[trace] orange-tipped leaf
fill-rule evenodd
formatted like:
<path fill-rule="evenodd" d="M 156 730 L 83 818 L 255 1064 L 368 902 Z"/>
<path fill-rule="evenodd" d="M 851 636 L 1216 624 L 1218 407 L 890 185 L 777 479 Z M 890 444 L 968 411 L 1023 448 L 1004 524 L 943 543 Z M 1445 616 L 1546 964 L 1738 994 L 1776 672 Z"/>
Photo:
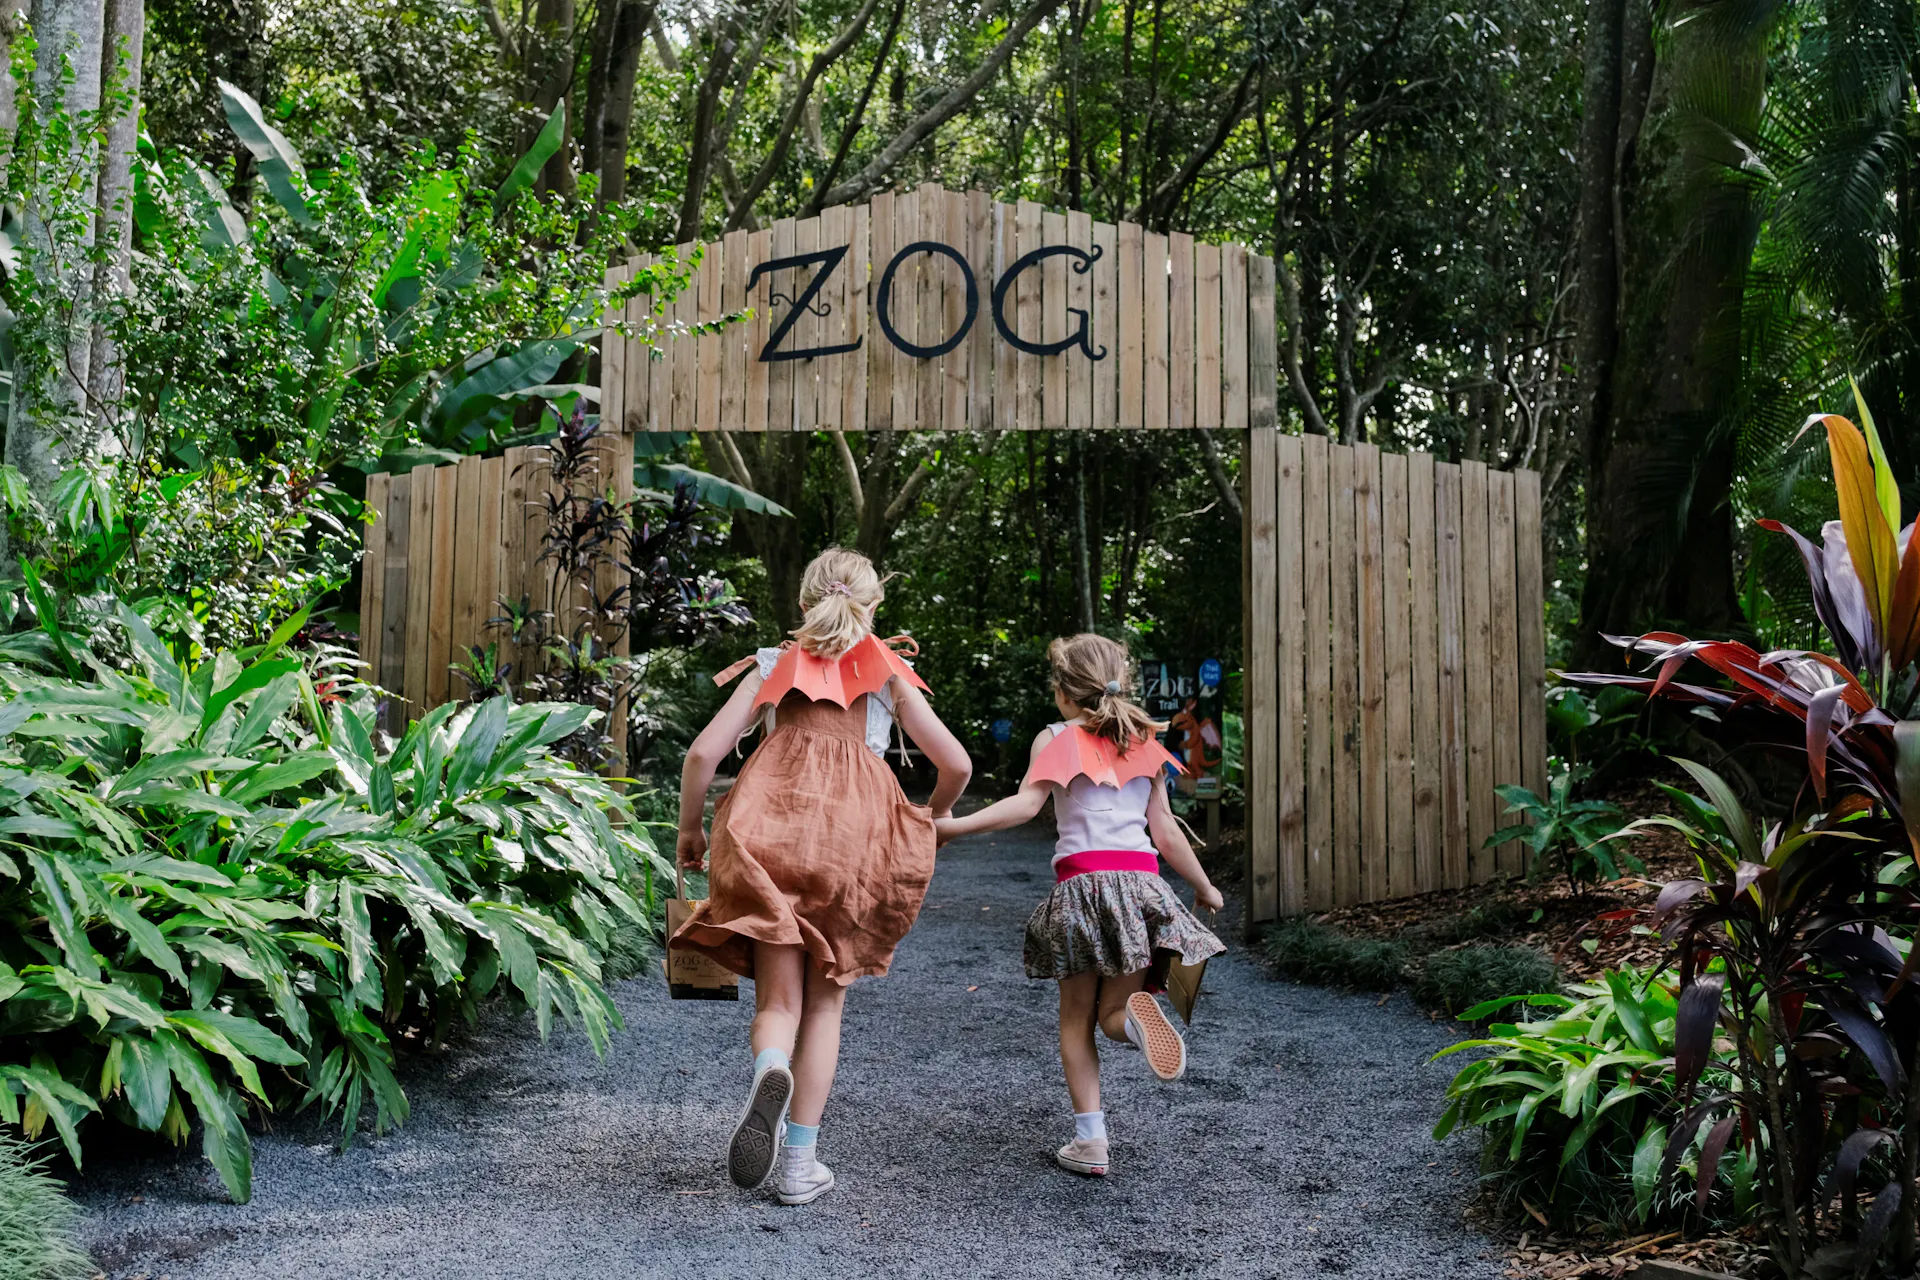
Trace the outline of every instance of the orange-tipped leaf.
<path fill-rule="evenodd" d="M 1884 647 L 1888 637 L 1898 566 L 1894 531 L 1888 527 L 1878 498 L 1872 464 L 1866 440 L 1846 418 L 1831 414 L 1820 417 L 1827 433 L 1841 520 L 1852 564 L 1861 583 L 1869 615 Z"/>

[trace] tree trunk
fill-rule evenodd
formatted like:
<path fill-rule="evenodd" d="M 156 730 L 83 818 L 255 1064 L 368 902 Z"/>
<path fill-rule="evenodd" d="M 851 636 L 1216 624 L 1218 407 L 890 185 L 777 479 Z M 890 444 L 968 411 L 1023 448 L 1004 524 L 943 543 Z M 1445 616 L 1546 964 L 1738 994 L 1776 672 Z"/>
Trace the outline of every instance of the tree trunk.
<path fill-rule="evenodd" d="M 1069 445 L 1073 468 L 1072 484 L 1073 506 L 1072 542 L 1076 624 L 1083 633 L 1093 631 L 1097 620 L 1095 611 L 1093 576 L 1090 558 L 1087 504 L 1087 475 L 1083 433 L 1075 432 Z"/>
<path fill-rule="evenodd" d="M 646 40 L 646 34 L 657 6 L 646 0 L 621 0 L 613 35 L 613 51 L 608 82 L 600 166 L 600 200 L 602 207 L 624 199 L 638 63 Z"/>
<path fill-rule="evenodd" d="M 97 302 L 129 292 L 133 193 L 132 162 L 138 138 L 140 85 L 145 21 L 144 0 L 108 0 L 108 30 L 103 50 L 103 76 L 110 87 L 125 95 L 126 108 L 109 123 L 100 178 L 96 235 L 98 242 L 112 248 L 94 267 L 93 293 Z M 103 326 L 96 323 L 92 329 L 88 371 L 88 397 L 95 411 L 105 413 L 116 423 L 121 419 L 116 407 L 122 393 L 123 379 L 117 347 Z"/>
<path fill-rule="evenodd" d="M 1666 47 L 1652 67 L 1644 113 L 1636 98 L 1633 56 L 1622 56 L 1619 118 L 1624 126 L 1616 144 L 1611 238 L 1620 282 L 1610 353 L 1592 403 L 1606 414 L 1595 418 L 1589 455 L 1587 521 L 1589 566 L 1582 599 L 1581 653 L 1590 663 L 1618 661 L 1600 634 L 1634 634 L 1659 625 L 1722 637 L 1742 627 L 1733 561 L 1734 535 L 1729 501 L 1733 471 L 1733 436 L 1719 418 L 1735 401 L 1739 376 L 1738 309 L 1751 245 L 1748 204 L 1738 189 L 1717 180 L 1688 155 L 1680 130 L 1692 76 L 1715 76 L 1734 112 L 1757 111 L 1766 69 L 1761 35 L 1729 56 L 1726 35 L 1674 13 Z M 1621 36 L 1621 49 L 1651 48 L 1650 38 L 1633 29 L 1647 11 L 1628 0 Z M 1595 287 L 1601 251 L 1582 242 L 1582 287 Z M 1584 354 L 1604 360 L 1605 343 L 1583 334 Z M 1583 199 L 1583 236 L 1591 214 L 1596 235 L 1605 219 Z"/>
<path fill-rule="evenodd" d="M 76 459 L 98 456 L 98 440 L 86 402 L 87 374 L 91 351 L 92 271 L 88 258 L 95 230 L 89 218 L 70 241 L 56 242 L 57 231 L 46 221 L 47 207 L 34 200 L 23 211 L 22 267 L 36 274 L 47 293 L 57 296 L 43 332 L 34 336 L 45 343 L 45 368 L 23 365 L 26 376 L 14 386 L 9 407 L 6 457 L 42 500 L 50 500 L 61 473 Z M 59 103 L 75 118 L 97 112 L 101 104 L 101 70 L 106 17 L 104 0 L 35 0 L 30 19 L 39 45 L 31 85 L 39 102 Z M 87 178 L 85 190 L 95 191 L 97 157 L 90 132 L 76 124 L 68 166 Z"/>
<path fill-rule="evenodd" d="M 575 0 L 539 0 L 536 12 L 536 28 L 529 42 L 528 72 L 531 101 L 535 108 L 535 118 L 529 121 L 522 146 L 530 146 L 539 129 L 572 87 L 574 69 L 573 44 L 576 19 Z M 570 194 L 575 185 L 572 157 L 563 135 L 562 144 L 542 170 L 539 189 Z M 567 123 L 569 133 L 575 128 L 570 110 Z"/>

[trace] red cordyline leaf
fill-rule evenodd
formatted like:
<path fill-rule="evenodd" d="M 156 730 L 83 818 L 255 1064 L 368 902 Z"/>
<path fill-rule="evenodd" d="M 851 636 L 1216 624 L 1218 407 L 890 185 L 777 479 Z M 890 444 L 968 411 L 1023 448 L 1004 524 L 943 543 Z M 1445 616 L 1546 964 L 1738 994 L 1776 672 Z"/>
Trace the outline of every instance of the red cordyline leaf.
<path fill-rule="evenodd" d="M 1899 560 L 1899 566 L 1892 597 L 1886 642 L 1890 668 L 1897 673 L 1920 655 L 1920 556 L 1916 541 L 1920 536 L 1920 519 L 1909 526 L 1906 546 Z"/>

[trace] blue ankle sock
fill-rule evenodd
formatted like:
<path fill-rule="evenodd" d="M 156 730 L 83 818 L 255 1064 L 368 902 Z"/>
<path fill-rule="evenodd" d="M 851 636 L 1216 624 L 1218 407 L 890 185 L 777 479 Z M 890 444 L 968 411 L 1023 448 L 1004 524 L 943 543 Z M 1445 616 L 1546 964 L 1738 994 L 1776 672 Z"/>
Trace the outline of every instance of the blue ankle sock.
<path fill-rule="evenodd" d="M 1103 1109 L 1086 1113 L 1074 1113 L 1076 1140 L 1105 1140 L 1107 1136 Z"/>
<path fill-rule="evenodd" d="M 789 1055 L 784 1051 L 776 1047 L 770 1047 L 760 1051 L 755 1057 L 753 1067 L 756 1075 L 770 1067 L 789 1067 Z"/>
<path fill-rule="evenodd" d="M 801 1125 L 790 1121 L 787 1125 L 784 1141 L 785 1147 L 812 1147 L 816 1145 L 819 1129 L 818 1125 Z"/>

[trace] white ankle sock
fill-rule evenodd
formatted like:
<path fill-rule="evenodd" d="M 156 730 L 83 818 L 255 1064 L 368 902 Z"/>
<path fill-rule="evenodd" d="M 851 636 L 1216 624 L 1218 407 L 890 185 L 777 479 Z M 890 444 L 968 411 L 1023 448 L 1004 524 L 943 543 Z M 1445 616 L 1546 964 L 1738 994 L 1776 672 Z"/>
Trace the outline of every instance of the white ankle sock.
<path fill-rule="evenodd" d="M 1085 1113 L 1074 1113 L 1075 1137 L 1079 1140 L 1106 1140 L 1107 1136 L 1103 1109 Z"/>
<path fill-rule="evenodd" d="M 786 1067 L 790 1065 L 789 1055 L 784 1051 L 776 1047 L 770 1047 L 760 1051 L 755 1057 L 753 1067 L 755 1075 L 770 1067 Z"/>

